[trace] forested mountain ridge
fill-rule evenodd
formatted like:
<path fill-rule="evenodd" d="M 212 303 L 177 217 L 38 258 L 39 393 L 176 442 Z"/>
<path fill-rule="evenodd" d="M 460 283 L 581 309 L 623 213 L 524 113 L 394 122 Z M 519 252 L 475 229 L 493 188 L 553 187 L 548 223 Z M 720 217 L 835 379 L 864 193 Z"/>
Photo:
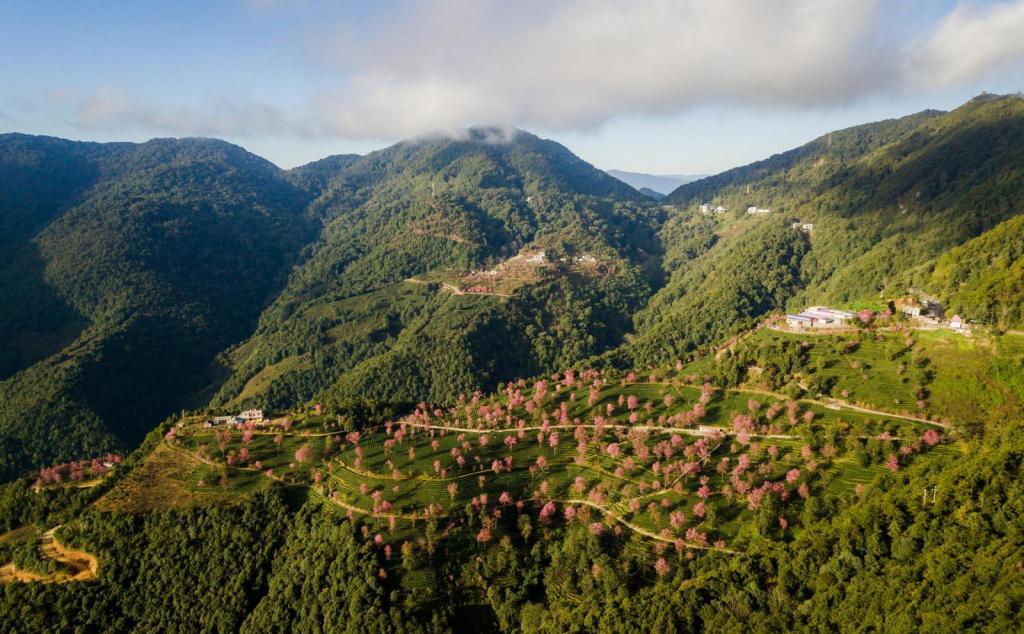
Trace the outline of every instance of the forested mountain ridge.
<path fill-rule="evenodd" d="M 315 195 L 319 195 L 325 190 L 332 179 L 336 177 L 343 170 L 361 157 L 356 154 L 341 154 L 326 157 L 294 168 L 285 172 L 285 178 L 297 186 Z"/>
<path fill-rule="evenodd" d="M 660 232 L 666 253 L 668 281 L 637 318 L 639 341 L 632 354 L 637 362 L 683 356 L 769 311 L 815 303 L 851 303 L 901 294 L 942 254 L 1024 210 L 1024 99 L 1018 96 L 988 97 L 976 99 L 949 113 L 927 111 L 907 117 L 834 132 L 784 154 L 680 187 L 668 198 L 678 209 Z M 697 213 L 698 204 L 728 207 L 726 214 L 712 217 Z M 758 266 L 744 266 L 753 253 Z M 709 279 L 707 292 L 693 292 Z M 765 211 L 748 215 L 749 206 Z"/>
<path fill-rule="evenodd" d="M 579 159 L 562 146 L 522 131 L 473 128 L 458 136 L 427 136 L 403 142 L 353 161 L 328 182 L 308 213 L 324 220 L 324 228 L 307 261 L 292 276 L 286 289 L 263 315 L 256 335 L 229 358 L 235 372 L 214 401 L 282 405 L 315 397 L 338 402 L 369 400 L 410 404 L 426 398 L 447 403 L 461 392 L 493 387 L 500 380 L 554 370 L 618 345 L 649 290 L 649 268 L 661 249 L 654 232 L 661 218 L 636 191 Z M 512 288 L 453 293 L 463 274 L 484 270 L 494 275 L 482 283 Z M 541 261 L 533 267 L 515 257 L 528 247 Z M 434 271 L 430 279 L 405 281 Z M 593 267 L 573 266 L 585 258 Z"/>
<path fill-rule="evenodd" d="M 227 143 L 208 139 L 159 139 L 141 144 L 87 144 L 18 135 L 0 137 L 0 209 L 3 224 L 11 227 L 2 270 L 5 292 L 18 300 L 2 306 L 4 379 L 0 386 L 0 435 L 5 475 L 9 476 L 27 466 L 136 443 L 155 420 L 183 404 L 201 387 L 204 370 L 218 351 L 247 335 L 302 246 L 314 236 L 315 225 L 301 215 L 310 196 L 291 185 L 274 165 Z"/>

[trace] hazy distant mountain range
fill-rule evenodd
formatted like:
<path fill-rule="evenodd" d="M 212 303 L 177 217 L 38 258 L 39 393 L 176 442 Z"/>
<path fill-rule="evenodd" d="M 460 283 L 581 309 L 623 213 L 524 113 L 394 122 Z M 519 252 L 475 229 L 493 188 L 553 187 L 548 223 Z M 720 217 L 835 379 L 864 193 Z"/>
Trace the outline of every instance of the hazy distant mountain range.
<path fill-rule="evenodd" d="M 704 178 L 707 175 L 682 175 L 678 174 L 664 175 L 657 175 L 616 170 L 605 170 L 610 175 L 628 184 L 639 191 L 646 188 L 661 194 L 667 195 L 682 185 Z"/>

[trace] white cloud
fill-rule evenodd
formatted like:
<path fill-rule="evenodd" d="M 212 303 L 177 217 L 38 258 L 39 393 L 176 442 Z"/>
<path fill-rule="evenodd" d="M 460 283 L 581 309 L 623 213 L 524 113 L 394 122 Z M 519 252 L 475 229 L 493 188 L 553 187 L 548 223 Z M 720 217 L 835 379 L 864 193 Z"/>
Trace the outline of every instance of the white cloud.
<path fill-rule="evenodd" d="M 874 26 L 874 2 L 862 0 L 776 0 L 770 3 L 690 0 L 654 0 L 642 4 L 612 0 L 574 0 L 560 3 L 435 0 L 417 3 L 411 12 L 387 17 L 385 23 L 348 46 L 332 44 L 333 61 L 352 79 L 346 89 L 324 96 L 318 105 L 330 127 L 344 136 L 400 136 L 435 127 L 446 127 L 480 121 L 558 128 L 592 127 L 620 114 L 668 114 L 712 101 L 796 105 L 845 102 L 887 80 L 883 68 L 884 46 L 865 46 Z"/>
<path fill-rule="evenodd" d="M 288 117 L 279 109 L 269 104 L 243 99 L 235 99 L 225 96 L 205 99 L 195 104 L 156 104 L 140 100 L 123 90 L 109 85 L 101 85 L 90 91 L 66 89 L 48 91 L 42 94 L 24 95 L 15 100 L 12 108 L 28 117 L 59 117 L 70 127 L 86 131 L 120 131 L 131 130 L 179 136 L 248 136 L 274 134 L 286 131 L 290 134 L 312 135 L 316 132 L 310 127 Z"/>
<path fill-rule="evenodd" d="M 392 139 L 475 124 L 566 130 L 591 129 L 617 117 L 671 115 L 710 105 L 773 106 L 804 108 L 848 104 L 864 97 L 912 92 L 968 83 L 1024 58 L 1024 0 L 1013 0 L 985 8 L 965 3 L 906 42 L 898 39 L 897 30 L 883 28 L 887 13 L 878 0 L 649 0 L 644 3 L 624 0 L 423 0 L 390 5 L 371 20 L 334 25 L 316 50 L 315 70 L 333 77 L 334 88 L 311 97 L 303 108 L 286 108 L 269 95 L 263 101 L 223 96 L 176 104 L 156 103 L 108 86 L 90 92 L 53 94 L 22 104 L 21 113 L 49 108 L 77 128 L 92 130 L 133 128 L 159 134 L 237 136 L 342 137 L 352 139 Z M 248 0 L 262 5 L 293 0 Z M 20 108 L 8 104 L 8 118 Z"/>
<path fill-rule="evenodd" d="M 932 34 L 912 48 L 908 57 L 907 73 L 926 86 L 946 86 L 980 79 L 1001 68 L 1024 62 L 1024 1 L 1018 1 L 984 7 L 971 3 L 960 6 L 944 18 Z"/>

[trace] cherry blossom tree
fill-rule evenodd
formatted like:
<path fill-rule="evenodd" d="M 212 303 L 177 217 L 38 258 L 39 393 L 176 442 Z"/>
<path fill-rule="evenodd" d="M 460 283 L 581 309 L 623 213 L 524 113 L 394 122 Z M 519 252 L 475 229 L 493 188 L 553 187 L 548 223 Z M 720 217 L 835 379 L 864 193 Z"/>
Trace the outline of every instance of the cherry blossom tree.
<path fill-rule="evenodd" d="M 551 518 L 557 510 L 556 504 L 552 501 L 548 501 L 541 509 L 539 515 L 539 519 L 543 522 L 549 522 Z"/>
<path fill-rule="evenodd" d="M 660 577 L 664 577 L 670 572 L 670 567 L 666 560 L 662 557 L 655 562 L 654 567 L 656 574 Z"/>
<path fill-rule="evenodd" d="M 923 442 L 929 446 L 933 446 L 941 442 L 941 434 L 934 429 L 927 429 L 922 436 Z"/>

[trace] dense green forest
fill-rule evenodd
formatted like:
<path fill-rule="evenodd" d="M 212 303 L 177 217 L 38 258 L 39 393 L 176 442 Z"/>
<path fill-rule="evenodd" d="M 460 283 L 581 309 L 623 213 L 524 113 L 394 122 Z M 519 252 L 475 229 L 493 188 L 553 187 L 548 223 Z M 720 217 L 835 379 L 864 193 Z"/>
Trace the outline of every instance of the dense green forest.
<path fill-rule="evenodd" d="M 972 316 L 1002 328 L 1020 328 L 1024 323 L 1024 216 L 1016 216 L 980 236 L 946 252 L 935 263 L 928 276 L 922 276 L 921 283 L 949 301 L 949 310 Z"/>
<path fill-rule="evenodd" d="M 4 249 L 2 279 L 9 299 L 0 309 L 3 342 L 0 373 L 0 470 L 6 478 L 27 467 L 134 445 L 162 416 L 187 403 L 204 387 L 206 369 L 219 351 L 250 333 L 260 311 L 284 281 L 287 269 L 315 228 L 301 213 L 309 196 L 291 185 L 275 166 L 234 146 L 215 140 L 156 140 L 141 144 L 85 144 L 18 135 L 0 136 L 1 171 L 0 210 L 9 247 Z M 60 174 L 52 188 L 47 183 L 54 171 Z"/>
<path fill-rule="evenodd" d="M 631 317 L 651 293 L 649 260 L 661 250 L 655 230 L 660 213 L 641 203 L 641 197 L 623 184 L 577 159 L 561 146 L 520 131 L 507 143 L 490 142 L 487 130 L 474 130 L 468 139 L 427 138 L 405 142 L 354 161 L 338 174 L 309 209 L 326 223 L 307 260 L 261 319 L 254 336 L 229 355 L 233 373 L 213 402 L 281 406 L 313 399 L 338 402 L 366 399 L 414 403 L 422 399 L 449 403 L 458 393 L 493 388 L 500 381 L 554 370 L 617 346 L 631 327 Z M 545 249 L 552 263 L 588 253 L 602 262 L 602 272 L 589 276 L 554 266 L 542 268 L 537 281 L 506 298 L 483 295 L 453 295 L 438 284 L 417 287 L 403 280 L 430 271 L 467 271 L 494 267 L 528 247 Z M 275 378 L 264 390 L 259 387 L 268 373 Z"/>

